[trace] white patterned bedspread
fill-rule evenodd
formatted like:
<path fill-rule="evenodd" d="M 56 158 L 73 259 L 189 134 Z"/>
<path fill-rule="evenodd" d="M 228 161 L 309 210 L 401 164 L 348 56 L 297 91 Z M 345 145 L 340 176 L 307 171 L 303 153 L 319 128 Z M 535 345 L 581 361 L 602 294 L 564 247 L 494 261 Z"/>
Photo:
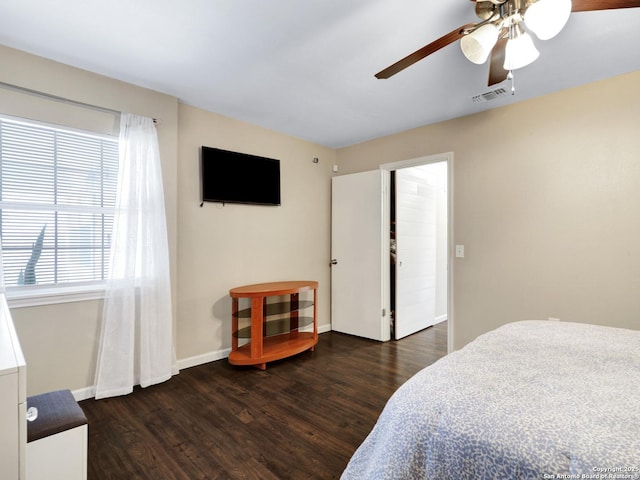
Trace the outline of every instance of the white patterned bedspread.
<path fill-rule="evenodd" d="M 450 354 L 418 373 L 397 390 L 388 402 L 372 431 L 355 453 L 342 476 L 342 480 L 387 479 L 500 479 L 615 478 L 640 479 L 640 331 L 565 322 L 523 321 L 508 324 L 481 336 L 460 350 Z"/>

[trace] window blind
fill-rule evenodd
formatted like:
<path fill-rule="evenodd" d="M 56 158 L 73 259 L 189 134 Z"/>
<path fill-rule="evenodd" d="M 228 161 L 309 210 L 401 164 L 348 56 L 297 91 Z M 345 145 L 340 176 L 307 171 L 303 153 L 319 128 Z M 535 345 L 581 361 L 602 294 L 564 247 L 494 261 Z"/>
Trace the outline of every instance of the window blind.
<path fill-rule="evenodd" d="M 49 285 L 94 282 L 106 279 L 118 173 L 118 140 L 114 138 L 0 117 L 0 233 L 2 241 L 5 281 L 7 288 L 34 285 Z"/>

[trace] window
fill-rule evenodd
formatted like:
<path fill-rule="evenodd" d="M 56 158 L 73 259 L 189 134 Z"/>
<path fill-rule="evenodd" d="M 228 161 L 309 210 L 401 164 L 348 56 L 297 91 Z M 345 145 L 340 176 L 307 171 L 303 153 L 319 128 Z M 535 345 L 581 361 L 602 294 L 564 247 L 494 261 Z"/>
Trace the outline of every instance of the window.
<path fill-rule="evenodd" d="M 100 283 L 106 279 L 118 173 L 118 138 L 64 129 L 43 124 L 30 123 L 0 116 L 0 233 L 2 241 L 5 281 L 8 295 L 13 290 L 79 286 Z"/>

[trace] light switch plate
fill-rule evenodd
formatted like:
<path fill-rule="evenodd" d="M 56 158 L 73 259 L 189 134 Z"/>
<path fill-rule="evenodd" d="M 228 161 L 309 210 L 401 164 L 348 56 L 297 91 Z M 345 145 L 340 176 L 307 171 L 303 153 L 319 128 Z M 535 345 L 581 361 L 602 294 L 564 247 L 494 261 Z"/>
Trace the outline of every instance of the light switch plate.
<path fill-rule="evenodd" d="M 464 249 L 465 251 L 465 249 L 464 245 L 456 245 L 455 248 L 455 256 L 458 258 L 464 258 L 465 254 Z"/>

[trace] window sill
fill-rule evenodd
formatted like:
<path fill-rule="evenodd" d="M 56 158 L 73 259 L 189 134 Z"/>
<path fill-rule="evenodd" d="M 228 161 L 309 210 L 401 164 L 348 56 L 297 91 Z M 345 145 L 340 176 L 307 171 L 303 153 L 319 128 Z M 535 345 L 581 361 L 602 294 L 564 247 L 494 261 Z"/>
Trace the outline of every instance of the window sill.
<path fill-rule="evenodd" d="M 5 294 L 9 308 L 21 308 L 46 305 L 76 302 L 94 300 L 100 300 L 104 298 L 105 290 L 104 284 L 93 284 L 91 285 L 43 288 L 25 288 L 15 289 L 7 288 Z"/>

